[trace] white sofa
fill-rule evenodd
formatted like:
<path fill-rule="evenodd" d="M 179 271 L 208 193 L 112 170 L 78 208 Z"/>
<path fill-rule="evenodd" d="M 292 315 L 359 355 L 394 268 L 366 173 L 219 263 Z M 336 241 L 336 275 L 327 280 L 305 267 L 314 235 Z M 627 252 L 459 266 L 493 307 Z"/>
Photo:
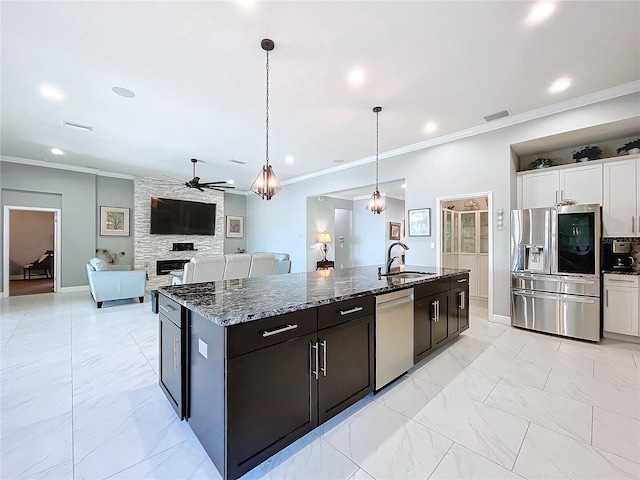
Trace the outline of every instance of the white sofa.
<path fill-rule="evenodd" d="M 289 254 L 285 253 L 265 252 L 256 252 L 253 254 L 264 254 L 264 253 L 273 255 L 278 261 L 278 265 L 275 274 L 287 274 L 291 272 L 291 262 Z"/>
<path fill-rule="evenodd" d="M 193 283 L 258 277 L 271 275 L 279 273 L 290 273 L 290 262 L 287 254 L 257 253 L 252 255 L 246 254 L 234 254 L 194 257 L 184 265 L 182 278 L 174 277 L 171 285 L 176 285 Z"/>
<path fill-rule="evenodd" d="M 220 255 L 219 256 L 201 257 L 193 257 L 189 262 L 184 265 L 184 270 L 182 279 L 175 277 L 172 281 L 173 285 L 193 283 L 213 281 L 218 281 L 223 279 L 226 264 L 224 256 Z"/>

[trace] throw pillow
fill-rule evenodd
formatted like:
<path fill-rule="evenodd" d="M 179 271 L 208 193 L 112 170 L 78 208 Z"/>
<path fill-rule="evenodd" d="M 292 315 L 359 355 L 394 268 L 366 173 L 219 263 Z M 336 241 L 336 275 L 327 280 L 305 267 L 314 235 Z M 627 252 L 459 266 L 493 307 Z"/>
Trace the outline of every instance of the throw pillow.
<path fill-rule="evenodd" d="M 99 271 L 108 270 L 108 266 L 106 262 L 101 259 L 95 257 L 89 260 L 89 264 L 97 271 Z"/>

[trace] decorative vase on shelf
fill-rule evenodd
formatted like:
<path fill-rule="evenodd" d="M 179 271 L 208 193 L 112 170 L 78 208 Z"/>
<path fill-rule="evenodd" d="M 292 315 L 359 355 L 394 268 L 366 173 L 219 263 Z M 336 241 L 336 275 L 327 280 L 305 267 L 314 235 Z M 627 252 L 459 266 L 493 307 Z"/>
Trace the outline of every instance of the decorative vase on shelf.
<path fill-rule="evenodd" d="M 627 154 L 636 154 L 640 153 L 640 148 L 634 148 L 627 150 Z"/>
<path fill-rule="evenodd" d="M 583 157 L 576 160 L 579 162 L 585 162 L 590 160 L 589 157 Z"/>

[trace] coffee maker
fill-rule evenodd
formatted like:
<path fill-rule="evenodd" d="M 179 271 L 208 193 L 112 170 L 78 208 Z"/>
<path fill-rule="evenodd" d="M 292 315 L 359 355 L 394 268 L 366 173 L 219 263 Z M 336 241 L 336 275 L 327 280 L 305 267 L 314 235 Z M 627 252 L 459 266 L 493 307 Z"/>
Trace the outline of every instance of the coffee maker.
<path fill-rule="evenodd" d="M 615 241 L 603 244 L 604 270 L 618 272 L 632 272 L 634 269 L 634 258 L 631 254 L 631 243 L 622 241 Z"/>

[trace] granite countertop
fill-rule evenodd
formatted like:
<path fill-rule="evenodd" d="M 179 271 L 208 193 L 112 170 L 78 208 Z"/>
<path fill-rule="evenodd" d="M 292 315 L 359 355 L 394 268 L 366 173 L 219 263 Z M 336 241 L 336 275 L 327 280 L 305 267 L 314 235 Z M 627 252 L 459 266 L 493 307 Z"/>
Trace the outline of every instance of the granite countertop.
<path fill-rule="evenodd" d="M 633 275 L 637 276 L 640 275 L 640 271 L 629 271 L 609 270 L 603 270 L 602 273 L 605 274 L 626 275 Z"/>
<path fill-rule="evenodd" d="M 182 305 L 221 326 L 230 326 L 272 316 L 283 314 L 371 294 L 380 294 L 468 272 L 466 269 L 445 268 L 439 269 L 429 267 L 408 265 L 403 268 L 407 271 L 429 272 L 434 274 L 420 279 L 406 279 L 395 277 L 384 277 L 378 279 L 378 266 L 355 267 L 335 270 L 325 270 L 232 280 L 159 287 L 160 292 Z"/>

